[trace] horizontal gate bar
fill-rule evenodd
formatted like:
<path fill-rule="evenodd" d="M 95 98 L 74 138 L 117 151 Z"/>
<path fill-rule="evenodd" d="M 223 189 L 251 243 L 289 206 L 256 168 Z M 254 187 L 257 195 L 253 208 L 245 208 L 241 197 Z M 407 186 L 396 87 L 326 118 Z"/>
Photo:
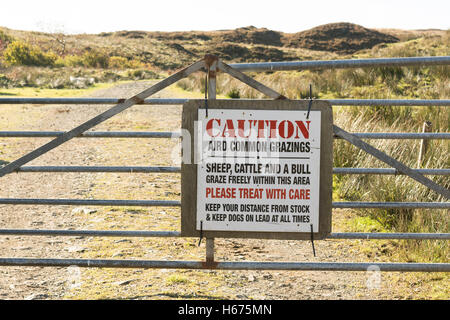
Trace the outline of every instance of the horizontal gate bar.
<path fill-rule="evenodd" d="M 113 132 L 98 132 L 93 131 L 89 132 L 86 132 L 77 137 L 96 138 L 179 138 L 181 133 L 177 132 L 127 132 L 123 131 Z M 56 137 L 64 133 L 63 131 L 0 131 L 0 137 Z"/>
<path fill-rule="evenodd" d="M 170 237 L 180 237 L 180 232 L 176 231 L 144 231 L 110 230 L 48 230 L 14 229 L 0 229 L 0 235 L 32 236 L 79 236 L 102 237 Z"/>
<path fill-rule="evenodd" d="M 146 231 L 124 230 L 64 230 L 10 229 L 0 229 L 0 235 L 31 236 L 79 236 L 102 237 L 179 237 L 182 235 L 177 231 Z M 326 239 L 361 239 L 365 240 L 378 239 L 395 239 L 399 240 L 403 239 L 420 240 L 450 240 L 450 233 L 331 233 Z"/>
<path fill-rule="evenodd" d="M 450 139 L 450 133 L 351 133 L 359 138 L 364 139 L 420 139 Z M 343 139 L 338 136 L 334 136 L 335 139 Z"/>
<path fill-rule="evenodd" d="M 81 205 L 104 206 L 170 206 L 177 207 L 181 206 L 181 202 L 174 200 L 101 200 L 79 199 L 34 199 L 12 198 L 0 198 L 0 204 L 23 205 Z M 417 208 L 424 208 L 443 209 L 450 208 L 450 202 L 332 202 L 332 208 L 379 208 L 383 209 L 394 208 L 408 208 L 412 209 Z"/>
<path fill-rule="evenodd" d="M 181 201 L 163 200 L 107 200 L 73 199 L 29 199 L 7 198 L 0 198 L 0 204 L 25 205 L 77 205 L 100 206 L 165 206 L 176 207 L 181 206 Z"/>
<path fill-rule="evenodd" d="M 332 205 L 333 208 L 367 208 L 390 209 L 415 209 L 422 208 L 439 209 L 443 209 L 450 208 L 450 202 L 333 202 Z"/>
<path fill-rule="evenodd" d="M 402 239 L 409 240 L 450 240 L 450 233 L 383 233 L 354 233 L 347 232 L 343 233 L 331 233 L 326 239 L 357 239 L 366 240 L 379 239 L 402 240 Z"/>
<path fill-rule="evenodd" d="M 21 172 L 103 172 L 126 173 L 180 173 L 182 168 L 178 167 L 155 167 L 133 166 L 23 166 L 16 171 Z"/>
<path fill-rule="evenodd" d="M 248 63 L 241 63 L 229 64 L 233 68 L 242 71 L 251 71 L 255 72 L 270 71 L 304 70 L 317 69 L 357 68 L 368 67 L 394 67 L 409 66 L 450 65 L 450 56 L 436 56 L 432 57 L 415 57 L 393 58 L 380 58 L 358 59 L 328 60 L 306 61 L 276 62 Z"/>
<path fill-rule="evenodd" d="M 45 259 L 23 258 L 0 258 L 0 266 L 25 266 L 48 267 L 67 267 L 71 266 L 103 268 L 152 268 L 175 269 L 209 269 L 232 270 L 281 270 L 304 271 L 366 271 L 370 270 L 410 272 L 450 272 L 450 263 L 351 263 L 329 262 L 259 262 L 255 261 L 235 262 L 214 262 L 208 263 L 201 261 L 190 261 L 126 260 L 98 259 Z"/>
<path fill-rule="evenodd" d="M 408 100 L 410 99 L 330 99 L 329 102 L 334 106 L 450 106 L 450 100 L 446 99 L 438 100 L 434 99 L 430 100 L 414 99 Z"/>
<path fill-rule="evenodd" d="M 79 105 L 94 105 L 117 104 L 122 102 L 126 99 L 112 98 L 0 98 L 0 104 L 62 104 Z M 150 98 L 137 103 L 137 105 L 178 105 L 183 104 L 189 100 L 187 99 L 172 99 Z"/>
<path fill-rule="evenodd" d="M 134 166 L 23 166 L 16 171 L 19 172 L 31 173 L 42 172 L 96 172 L 133 173 L 181 173 L 181 167 L 156 167 Z M 398 170 L 391 168 L 333 168 L 333 174 L 369 174 L 392 175 L 403 175 Z M 450 169 L 416 169 L 417 172 L 427 175 L 450 175 Z"/>
<path fill-rule="evenodd" d="M 181 137 L 179 132 L 137 132 L 115 131 L 101 132 L 92 131 L 83 133 L 78 137 L 89 138 L 177 138 Z M 450 133 L 351 133 L 354 135 L 362 139 L 450 139 Z M 64 133 L 63 131 L 0 131 L 0 137 L 56 137 Z M 334 136 L 335 139 L 343 139 L 338 136 Z"/>
<path fill-rule="evenodd" d="M 338 168 L 333 168 L 333 174 L 367 174 L 388 175 L 402 175 L 404 174 L 393 168 L 344 168 L 340 167 Z M 450 169 L 415 169 L 416 172 L 426 175 L 450 175 Z"/>
<path fill-rule="evenodd" d="M 334 106 L 450 106 L 450 99 L 445 99 L 440 100 L 436 99 L 329 99 L 330 104 Z M 78 105 L 107 104 L 117 104 L 125 99 L 111 98 L 0 98 L 0 105 L 5 104 L 35 104 Z M 140 105 L 181 105 L 190 101 L 190 99 L 168 99 L 154 98 L 152 99 L 146 99 L 136 104 Z M 227 101 L 231 100 L 248 101 L 255 101 L 250 99 L 226 99 Z M 264 101 L 269 99 L 260 99 Z"/>

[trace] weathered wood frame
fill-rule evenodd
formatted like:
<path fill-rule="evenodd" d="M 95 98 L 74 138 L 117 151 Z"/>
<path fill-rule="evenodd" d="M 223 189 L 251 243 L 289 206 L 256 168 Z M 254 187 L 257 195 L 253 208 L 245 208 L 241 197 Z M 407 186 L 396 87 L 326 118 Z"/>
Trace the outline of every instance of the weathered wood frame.
<path fill-rule="evenodd" d="M 197 170 L 198 166 L 195 162 L 195 123 L 198 119 L 198 109 L 204 107 L 204 100 L 192 100 L 183 105 L 182 128 L 190 133 L 190 146 L 192 146 L 190 164 L 184 162 L 181 167 L 181 236 L 192 237 L 200 237 L 200 231 L 196 229 L 197 205 Z M 331 232 L 332 190 L 333 138 L 333 122 L 331 105 L 326 101 L 315 101 L 312 106 L 311 110 L 321 110 L 321 149 L 320 162 L 319 232 L 313 233 L 314 239 L 325 239 Z M 265 101 L 258 100 L 250 101 L 242 101 L 210 100 L 208 104 L 209 109 L 235 109 L 268 110 L 300 110 L 307 111 L 309 102 L 305 101 L 293 101 L 287 100 Z M 201 234 L 208 239 L 220 237 L 225 238 L 251 238 L 297 240 L 311 240 L 311 232 L 254 232 L 232 231 L 205 231 Z"/>

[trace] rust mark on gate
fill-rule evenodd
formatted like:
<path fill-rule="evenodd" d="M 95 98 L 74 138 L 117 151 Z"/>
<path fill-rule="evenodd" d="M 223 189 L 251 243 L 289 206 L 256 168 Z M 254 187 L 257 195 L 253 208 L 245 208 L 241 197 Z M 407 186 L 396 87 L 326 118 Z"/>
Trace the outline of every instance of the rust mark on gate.
<path fill-rule="evenodd" d="M 211 67 L 213 63 L 218 61 L 219 60 L 218 56 L 211 54 L 206 54 L 204 57 L 204 61 L 206 66 L 209 68 Z"/>

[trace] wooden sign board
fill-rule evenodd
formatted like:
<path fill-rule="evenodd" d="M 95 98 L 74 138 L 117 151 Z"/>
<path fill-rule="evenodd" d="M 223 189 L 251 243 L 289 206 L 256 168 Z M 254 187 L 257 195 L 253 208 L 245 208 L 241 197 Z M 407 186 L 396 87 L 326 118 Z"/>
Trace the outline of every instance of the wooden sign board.
<path fill-rule="evenodd" d="M 237 101 L 215 100 L 208 101 L 208 113 L 203 100 L 194 100 L 183 105 L 183 151 L 185 160 L 182 164 L 182 219 L 181 236 L 200 236 L 200 229 L 205 237 L 288 239 L 311 239 L 311 229 L 315 239 L 324 239 L 331 231 L 332 181 L 332 145 L 333 141 L 331 105 L 325 101 L 314 101 L 310 114 L 307 119 L 308 102 L 283 100 L 265 101 Z"/>

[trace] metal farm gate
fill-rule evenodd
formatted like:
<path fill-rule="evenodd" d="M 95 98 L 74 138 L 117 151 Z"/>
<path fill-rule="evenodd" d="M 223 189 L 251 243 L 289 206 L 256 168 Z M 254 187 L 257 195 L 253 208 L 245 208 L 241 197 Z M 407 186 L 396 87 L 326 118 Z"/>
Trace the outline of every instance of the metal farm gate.
<path fill-rule="evenodd" d="M 171 138 L 180 134 L 169 132 L 92 132 L 88 130 L 119 113 L 136 104 L 151 105 L 177 105 L 186 103 L 188 99 L 146 99 L 150 96 L 197 71 L 206 71 L 208 78 L 208 89 L 209 99 L 216 99 L 216 72 L 225 72 L 267 95 L 270 99 L 286 99 L 282 95 L 256 81 L 242 71 L 262 72 L 268 71 L 347 68 L 360 68 L 441 65 L 450 65 L 450 56 L 322 61 L 255 63 L 227 65 L 215 56 L 208 55 L 201 60 L 159 82 L 140 93 L 128 99 L 90 98 L 0 98 L 0 104 L 114 104 L 115 106 L 73 129 L 66 132 L 18 131 L 0 131 L 1 138 L 25 137 L 33 138 L 54 136 L 53 140 L 20 158 L 0 168 L 0 178 L 14 172 L 77 172 L 178 173 L 182 170 L 178 167 L 58 166 L 25 166 L 27 163 L 73 138 L 87 137 L 94 138 Z M 232 262 L 214 261 L 214 239 L 206 238 L 206 261 L 127 260 L 97 259 L 49 259 L 0 257 L 0 266 L 50 266 L 67 267 L 75 265 L 81 267 L 215 269 L 232 270 L 299 270 L 366 271 L 376 266 L 380 271 L 431 272 L 450 272 L 450 263 L 342 263 L 320 262 L 316 263 L 288 262 L 252 262 L 248 261 Z M 343 139 L 389 165 L 392 168 L 333 168 L 333 174 L 361 174 L 406 175 L 446 198 L 450 200 L 450 190 L 425 177 L 425 175 L 450 175 L 450 169 L 412 169 L 365 142 L 361 139 L 450 139 L 450 133 L 350 133 L 334 125 L 333 130 L 336 139 Z M 19 236 L 79 236 L 102 237 L 179 237 L 181 232 L 171 231 L 54 230 L 0 229 L 0 236 L 12 235 Z M 101 206 L 160 206 L 181 207 L 181 201 L 139 200 L 93 200 L 71 199 L 32 199 L 0 198 L 0 204 L 13 205 L 78 205 Z M 421 240 L 450 240 L 450 233 L 331 233 L 328 239 L 398 239 Z M 341 99 L 343 100 L 327 100 L 334 106 L 450 106 L 450 100 L 363 100 Z M 444 202 L 332 202 L 333 208 L 412 208 L 450 209 L 450 201 Z"/>

